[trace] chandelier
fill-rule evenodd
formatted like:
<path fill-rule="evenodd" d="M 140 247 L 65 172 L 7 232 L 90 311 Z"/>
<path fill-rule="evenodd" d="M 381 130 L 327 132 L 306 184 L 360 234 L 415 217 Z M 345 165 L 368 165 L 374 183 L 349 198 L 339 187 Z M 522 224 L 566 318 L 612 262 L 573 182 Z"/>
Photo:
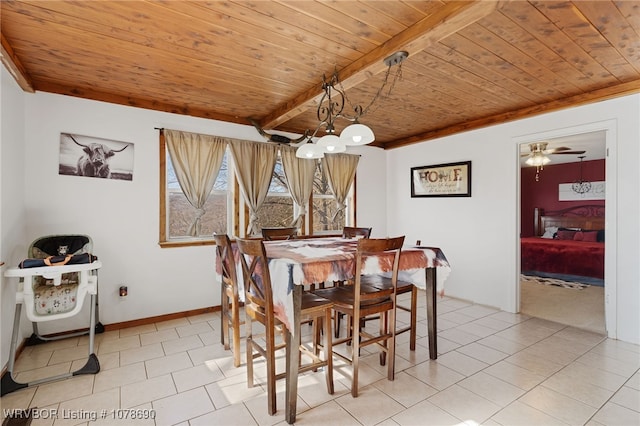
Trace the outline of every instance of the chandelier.
<path fill-rule="evenodd" d="M 401 77 L 401 64 L 408 56 L 407 51 L 398 51 L 384 59 L 384 64 L 387 65 L 387 70 L 382 84 L 368 105 L 364 108 L 360 105 L 352 105 L 347 96 L 339 80 L 337 71 L 328 79 L 323 75 L 322 89 L 323 93 L 319 102 L 316 115 L 319 123 L 313 133 L 307 138 L 306 142 L 299 146 L 295 155 L 300 158 L 313 159 L 322 158 L 326 154 L 344 152 L 347 146 L 365 145 L 375 141 L 375 136 L 371 128 L 358 122 L 360 118 L 370 111 L 375 102 L 380 98 L 386 86 L 390 85 L 386 97 L 390 94 L 395 84 Z M 335 122 L 340 118 L 352 123 L 344 128 L 340 135 L 336 134 Z M 324 126 L 325 134 L 314 143 L 313 139 Z M 349 104 L 353 109 L 353 116 L 344 112 L 345 104 Z M 392 76 L 391 68 L 398 64 L 396 72 Z"/>
<path fill-rule="evenodd" d="M 592 184 L 588 181 L 583 181 L 582 164 L 583 160 L 586 156 L 579 156 L 580 160 L 580 181 L 575 181 L 572 185 L 572 190 L 577 193 L 583 195 L 591 190 Z"/>

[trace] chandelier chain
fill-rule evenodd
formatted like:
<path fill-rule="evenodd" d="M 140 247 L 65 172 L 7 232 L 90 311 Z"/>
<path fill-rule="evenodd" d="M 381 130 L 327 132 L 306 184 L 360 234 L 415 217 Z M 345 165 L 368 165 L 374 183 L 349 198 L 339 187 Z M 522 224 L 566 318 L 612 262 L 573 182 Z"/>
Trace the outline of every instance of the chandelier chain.
<path fill-rule="evenodd" d="M 376 111 L 380 107 L 380 103 L 377 103 L 376 107 L 372 109 L 378 99 L 385 99 L 389 97 L 395 86 L 396 82 L 402 80 L 402 63 L 398 63 L 396 72 L 394 73 L 393 78 L 386 94 L 387 95 L 383 95 L 383 91 L 389 82 L 389 77 L 391 74 L 391 68 L 396 64 L 389 64 L 382 84 L 378 89 L 376 93 L 367 106 L 363 108 L 361 105 L 355 105 L 350 101 L 342 84 L 339 80 L 338 82 L 340 86 L 340 91 L 343 95 L 346 102 L 355 112 L 355 117 L 343 117 L 353 121 L 357 121 L 362 116 Z"/>

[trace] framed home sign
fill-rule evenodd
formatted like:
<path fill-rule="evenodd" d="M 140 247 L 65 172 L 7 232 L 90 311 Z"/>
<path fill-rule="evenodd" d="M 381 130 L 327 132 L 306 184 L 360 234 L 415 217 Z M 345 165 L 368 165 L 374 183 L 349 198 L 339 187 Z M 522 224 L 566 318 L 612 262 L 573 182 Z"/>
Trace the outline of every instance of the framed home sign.
<path fill-rule="evenodd" d="M 466 162 L 450 163 L 417 167 L 411 168 L 411 197 L 471 197 L 471 160 Z"/>

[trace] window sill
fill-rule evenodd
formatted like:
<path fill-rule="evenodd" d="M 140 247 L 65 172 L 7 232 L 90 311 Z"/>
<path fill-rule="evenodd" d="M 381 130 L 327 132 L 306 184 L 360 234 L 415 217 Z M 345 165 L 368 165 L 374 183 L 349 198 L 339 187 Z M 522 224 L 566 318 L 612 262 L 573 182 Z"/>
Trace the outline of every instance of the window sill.
<path fill-rule="evenodd" d="M 159 242 L 159 246 L 162 248 L 187 247 L 192 246 L 204 246 L 215 245 L 215 241 L 212 239 L 204 239 L 198 240 L 195 239 L 191 240 L 169 241 L 163 241 Z"/>
<path fill-rule="evenodd" d="M 204 246 L 215 245 L 215 240 L 203 239 L 198 240 L 195 239 L 191 240 L 181 240 L 167 241 L 159 242 L 160 247 L 163 248 L 191 247 L 192 246 Z M 342 234 L 331 231 L 326 233 L 320 233 L 312 235 L 298 235 L 296 239 L 323 238 L 338 237 Z M 234 237 L 230 237 L 232 241 L 236 238 Z"/>

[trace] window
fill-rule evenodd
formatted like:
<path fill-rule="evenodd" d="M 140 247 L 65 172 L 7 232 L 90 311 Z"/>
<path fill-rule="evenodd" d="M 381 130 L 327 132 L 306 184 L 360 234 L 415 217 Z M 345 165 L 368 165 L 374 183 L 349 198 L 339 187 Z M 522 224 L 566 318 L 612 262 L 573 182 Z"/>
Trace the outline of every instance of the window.
<path fill-rule="evenodd" d="M 268 194 L 263 204 L 258 211 L 258 218 L 257 223 L 259 227 L 290 227 L 294 216 L 294 204 L 288 189 L 281 158 L 278 156 L 275 166 Z"/>
<path fill-rule="evenodd" d="M 161 193 L 160 234 L 160 245 L 181 245 L 194 242 L 213 241 L 212 237 L 213 233 L 230 233 L 231 225 L 233 193 L 233 175 L 231 167 L 229 150 L 227 150 L 213 188 L 204 206 L 204 212 L 200 219 L 201 225 L 199 236 L 193 237 L 188 235 L 188 230 L 199 212 L 189 202 L 180 187 L 167 148 L 163 145 L 165 167 L 161 168 L 161 177 L 164 181 L 164 193 Z"/>
<path fill-rule="evenodd" d="M 332 231 L 341 232 L 343 227 L 354 221 L 347 222 L 345 216 L 351 216 L 344 213 L 350 208 L 340 211 L 336 216 L 337 206 L 331 188 L 322 167 L 322 162 L 318 162 L 314 179 L 314 184 L 311 199 L 312 211 L 313 215 L 312 220 L 312 233 L 315 234 L 327 233 Z M 352 184 L 351 194 L 346 201 L 349 207 L 353 198 L 353 186 Z"/>
<path fill-rule="evenodd" d="M 204 208 L 205 212 L 201 219 L 201 232 L 199 237 L 209 237 L 214 233 L 226 233 L 228 225 L 228 182 L 229 172 L 227 160 L 227 153 L 215 183 Z M 169 239 L 178 238 L 188 238 L 187 232 L 190 225 L 195 219 L 197 211 L 187 200 L 179 185 L 169 156 L 167 154 L 167 182 L 169 226 L 168 231 Z"/>
<path fill-rule="evenodd" d="M 163 136 L 160 140 L 161 159 L 160 168 L 161 189 L 160 194 L 160 245 L 164 247 L 209 244 L 213 244 L 212 233 L 226 233 L 230 235 L 244 236 L 244 229 L 240 229 L 243 223 L 247 224 L 246 209 L 235 178 L 230 148 L 226 150 L 218 176 L 203 209 L 200 232 L 196 237 L 190 236 L 188 230 L 199 213 L 189 202 L 180 187 Z M 339 234 L 345 225 L 353 224 L 355 215 L 353 203 L 354 195 L 353 185 L 349 196 L 346 201 L 347 209 L 338 213 L 334 219 L 337 208 L 330 186 L 323 172 L 321 162 L 317 162 L 313 191 L 309 203 L 309 211 L 313 216 L 308 217 L 301 233 L 306 235 Z M 258 214 L 258 227 L 289 227 L 298 213 L 288 188 L 281 159 L 278 156 L 267 197 Z"/>

